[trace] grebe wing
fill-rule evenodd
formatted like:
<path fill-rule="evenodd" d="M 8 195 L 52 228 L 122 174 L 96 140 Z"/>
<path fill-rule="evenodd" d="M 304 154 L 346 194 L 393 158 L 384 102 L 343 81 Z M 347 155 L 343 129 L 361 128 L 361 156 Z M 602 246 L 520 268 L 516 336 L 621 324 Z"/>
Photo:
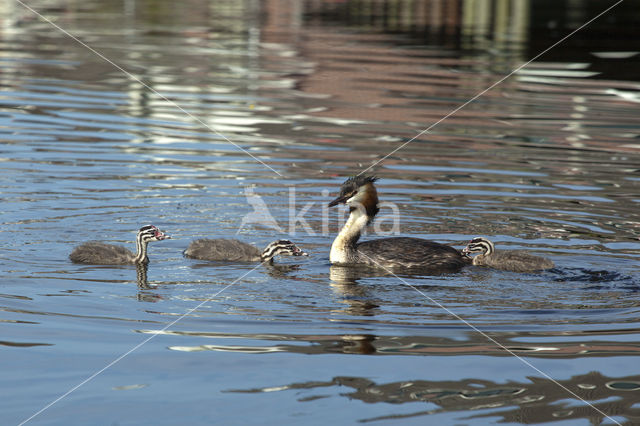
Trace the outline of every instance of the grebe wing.
<path fill-rule="evenodd" d="M 458 250 L 450 246 L 423 239 L 408 237 L 392 237 L 362 242 L 357 245 L 357 250 L 361 255 L 363 261 L 369 264 L 388 267 L 399 266 L 411 268 L 439 268 L 451 270 L 456 270 L 469 263 Z"/>

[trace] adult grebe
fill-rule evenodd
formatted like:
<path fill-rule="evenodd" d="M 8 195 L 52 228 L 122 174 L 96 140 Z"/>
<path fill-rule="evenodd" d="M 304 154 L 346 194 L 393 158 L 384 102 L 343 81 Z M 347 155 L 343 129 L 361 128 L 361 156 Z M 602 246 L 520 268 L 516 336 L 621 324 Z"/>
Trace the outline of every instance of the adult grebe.
<path fill-rule="evenodd" d="M 342 203 L 348 205 L 350 210 L 349 218 L 332 244 L 330 255 L 330 261 L 334 264 L 364 264 L 372 266 L 388 268 L 404 268 L 424 270 L 429 270 L 435 272 L 453 272 L 470 263 L 470 259 L 466 258 L 455 248 L 428 240 L 408 237 L 393 237 L 374 240 L 357 243 L 362 232 L 379 211 L 377 191 L 374 185 L 376 177 L 357 176 L 348 179 L 343 183 L 338 197 L 329 204 L 330 207 Z"/>
<path fill-rule="evenodd" d="M 124 247 L 100 242 L 87 242 L 75 248 L 71 253 L 69 257 L 72 262 L 79 263 L 106 265 L 131 264 L 144 264 L 149 262 L 147 254 L 147 244 L 152 241 L 158 241 L 171 238 L 152 224 L 143 227 L 138 231 L 136 239 L 137 252 L 135 254 Z"/>
<path fill-rule="evenodd" d="M 472 253 L 481 252 L 472 259 L 472 265 L 482 266 L 486 266 L 502 270 L 516 272 L 531 272 L 553 268 L 554 264 L 551 260 L 533 255 L 522 251 L 496 251 L 493 243 L 486 238 L 478 237 L 471 240 L 467 246 L 463 249 L 462 253 L 468 256 Z"/>
<path fill-rule="evenodd" d="M 202 260 L 219 261 L 254 262 L 272 263 L 274 257 L 278 255 L 299 256 L 308 256 L 308 254 L 302 250 L 289 240 L 278 240 L 273 242 L 266 246 L 262 252 L 254 246 L 234 239 L 199 239 L 192 242 L 184 252 L 186 257 Z"/>

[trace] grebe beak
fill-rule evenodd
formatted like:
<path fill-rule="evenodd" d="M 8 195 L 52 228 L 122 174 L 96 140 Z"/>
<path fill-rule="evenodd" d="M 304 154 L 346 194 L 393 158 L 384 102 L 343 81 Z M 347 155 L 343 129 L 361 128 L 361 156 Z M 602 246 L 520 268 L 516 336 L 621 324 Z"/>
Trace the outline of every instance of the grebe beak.
<path fill-rule="evenodd" d="M 309 256 L 308 253 L 305 252 L 297 247 L 296 248 L 293 253 L 294 256 Z"/>
<path fill-rule="evenodd" d="M 328 204 L 329 207 L 332 207 L 336 205 L 341 203 L 345 203 L 349 196 L 344 195 L 346 196 L 340 196 L 335 199 Z"/>
<path fill-rule="evenodd" d="M 155 238 L 158 240 L 171 239 L 171 236 L 167 235 L 163 232 L 159 230 L 158 230 L 155 235 Z"/>

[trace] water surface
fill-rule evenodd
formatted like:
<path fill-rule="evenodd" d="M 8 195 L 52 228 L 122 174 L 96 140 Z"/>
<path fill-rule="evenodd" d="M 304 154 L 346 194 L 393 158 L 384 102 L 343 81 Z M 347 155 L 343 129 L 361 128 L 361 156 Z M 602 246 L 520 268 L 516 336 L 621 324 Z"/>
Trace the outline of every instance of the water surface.
<path fill-rule="evenodd" d="M 0 50 L 0 193 L 3 198 L 0 233 L 0 311 L 4 397 L 0 405 L 4 424 L 20 423 L 123 355 L 127 355 L 30 421 L 35 424 L 168 424 L 325 423 L 516 424 L 529 423 L 604 424 L 639 422 L 640 276 L 638 272 L 640 180 L 639 107 L 638 54 L 625 42 L 594 41 L 587 28 L 579 51 L 570 43 L 522 70 L 373 167 L 381 200 L 399 208 L 401 235 L 424 237 L 461 247 L 473 236 L 489 236 L 502 250 L 521 249 L 553 259 L 557 268 L 532 275 L 473 268 L 440 276 L 399 276 L 329 266 L 329 248 L 346 212 L 325 207 L 346 177 L 364 170 L 541 51 L 538 26 L 496 28 L 493 36 L 477 22 L 426 34 L 410 28 L 439 28 L 436 21 L 405 27 L 400 20 L 377 21 L 377 13 L 318 6 L 319 2 L 207 2 L 142 4 L 126 2 L 38 2 L 30 5 L 122 68 L 105 61 L 17 3 L 0 6 L 3 22 Z M 279 268 L 188 260 L 181 255 L 190 240 L 203 236 L 241 239 L 262 247 L 276 238 L 292 238 L 312 256 L 282 259 Z M 150 246 L 151 263 L 145 275 L 135 268 L 71 264 L 67 257 L 73 247 L 92 238 L 132 247 L 136 229 L 151 222 L 173 237 Z M 609 15 L 609 27 L 634 16 L 626 4 Z M 382 207 L 379 229 L 390 231 L 393 209 Z M 246 216 L 264 205 L 271 216 Z M 517 8 L 510 22 L 524 22 Z"/>

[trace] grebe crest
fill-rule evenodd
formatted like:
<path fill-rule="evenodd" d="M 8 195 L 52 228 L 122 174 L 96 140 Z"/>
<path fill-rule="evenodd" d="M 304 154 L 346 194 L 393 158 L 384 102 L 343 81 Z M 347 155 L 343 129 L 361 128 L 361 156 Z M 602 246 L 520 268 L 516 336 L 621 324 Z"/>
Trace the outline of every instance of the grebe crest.
<path fill-rule="evenodd" d="M 366 214 L 370 223 L 379 212 L 377 191 L 374 184 L 379 178 L 372 176 L 354 176 L 346 180 L 341 186 L 338 197 L 329 204 L 329 208 L 341 203 L 348 204 L 351 213 L 355 209 L 362 209 L 362 213 Z"/>

